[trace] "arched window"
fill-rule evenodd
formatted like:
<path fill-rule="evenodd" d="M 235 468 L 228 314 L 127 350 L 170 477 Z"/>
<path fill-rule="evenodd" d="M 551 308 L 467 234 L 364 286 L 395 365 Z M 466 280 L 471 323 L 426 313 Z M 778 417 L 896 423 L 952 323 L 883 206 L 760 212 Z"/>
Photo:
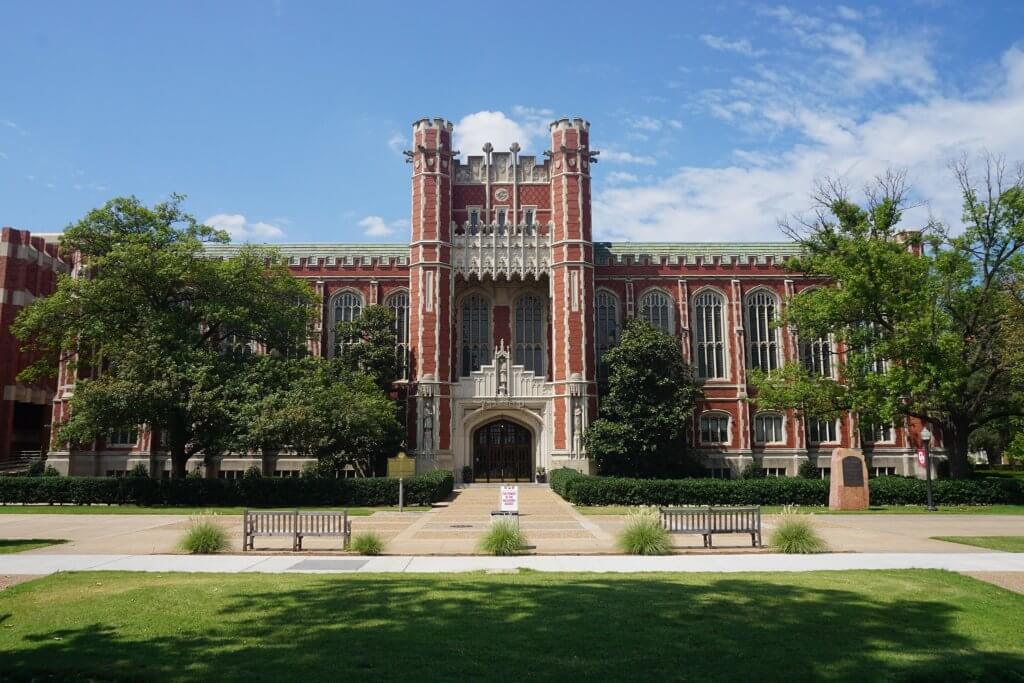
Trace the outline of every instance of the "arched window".
<path fill-rule="evenodd" d="M 393 329 L 396 342 L 396 353 L 401 364 L 400 379 L 408 379 L 408 317 L 409 303 L 408 292 L 400 291 L 390 295 L 386 300 L 386 304 L 393 315 L 395 320 Z"/>
<path fill-rule="evenodd" d="M 769 373 L 778 368 L 778 330 L 774 327 L 777 313 L 777 300 L 770 292 L 759 290 L 748 296 L 746 306 L 748 330 L 748 366 Z"/>
<path fill-rule="evenodd" d="M 727 444 L 729 441 L 729 423 L 730 419 L 728 413 L 716 412 L 708 412 L 700 415 L 699 428 L 699 439 L 701 444 L 710 445 L 716 445 Z"/>
<path fill-rule="evenodd" d="M 527 294 L 520 297 L 516 302 L 514 324 L 514 342 L 513 363 L 523 365 L 526 370 L 532 371 L 538 375 L 543 375 L 545 371 L 544 364 L 544 320 L 545 316 L 544 305 L 540 299 L 534 294 Z"/>
<path fill-rule="evenodd" d="M 706 291 L 699 294 L 695 299 L 693 325 L 696 363 L 698 378 L 726 378 L 723 320 L 724 299 L 718 292 Z"/>
<path fill-rule="evenodd" d="M 810 373 L 826 377 L 832 377 L 832 356 L 830 339 L 826 336 L 808 341 L 801 340 L 800 347 L 800 359 L 806 369 Z"/>
<path fill-rule="evenodd" d="M 491 360 L 490 324 L 490 302 L 484 297 L 475 293 L 467 296 L 463 299 L 461 307 L 461 375 L 466 376 Z"/>
<path fill-rule="evenodd" d="M 333 350 L 334 355 L 338 355 L 343 345 L 350 343 L 353 340 L 345 340 L 337 338 L 337 324 L 344 322 L 352 322 L 360 315 L 362 307 L 362 298 L 358 293 L 351 291 L 343 291 L 335 297 L 334 301 L 332 317 L 331 333 L 334 337 Z"/>
<path fill-rule="evenodd" d="M 826 419 L 808 418 L 808 441 L 811 443 L 833 443 L 838 441 L 837 434 L 837 422 L 833 419 Z"/>
<path fill-rule="evenodd" d="M 674 333 L 672 321 L 672 299 L 663 292 L 655 290 L 644 294 L 640 301 L 640 317 L 655 327 L 670 335 Z"/>
<path fill-rule="evenodd" d="M 755 416 L 755 443 L 763 444 L 780 443 L 785 443 L 784 423 L 784 419 L 782 415 L 777 413 L 761 413 Z"/>
<path fill-rule="evenodd" d="M 598 381 L 606 381 L 608 377 L 608 368 L 601 358 L 618 343 L 620 334 L 620 326 L 618 310 L 618 300 L 615 294 L 607 290 L 597 290 L 595 298 L 595 328 L 597 359 L 597 373 Z"/>

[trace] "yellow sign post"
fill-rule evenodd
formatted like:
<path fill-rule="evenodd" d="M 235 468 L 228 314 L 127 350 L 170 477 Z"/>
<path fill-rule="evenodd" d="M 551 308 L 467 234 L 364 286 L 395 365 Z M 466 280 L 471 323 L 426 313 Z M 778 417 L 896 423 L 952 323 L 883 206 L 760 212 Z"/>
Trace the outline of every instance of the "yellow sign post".
<path fill-rule="evenodd" d="M 416 472 L 416 462 L 414 458 L 408 457 L 404 451 L 399 453 L 396 457 L 388 458 L 387 475 L 394 478 L 401 478 L 414 476 Z"/>

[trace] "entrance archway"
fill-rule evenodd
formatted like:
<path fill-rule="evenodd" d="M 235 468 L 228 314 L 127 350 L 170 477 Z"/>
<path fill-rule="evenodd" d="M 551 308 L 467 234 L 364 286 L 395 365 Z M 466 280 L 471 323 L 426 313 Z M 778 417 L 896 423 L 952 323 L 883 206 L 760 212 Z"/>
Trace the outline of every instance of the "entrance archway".
<path fill-rule="evenodd" d="M 485 424 L 474 431 L 472 440 L 474 481 L 481 482 L 510 481 L 533 481 L 533 458 L 532 435 L 529 429 L 511 421 L 500 419 Z"/>

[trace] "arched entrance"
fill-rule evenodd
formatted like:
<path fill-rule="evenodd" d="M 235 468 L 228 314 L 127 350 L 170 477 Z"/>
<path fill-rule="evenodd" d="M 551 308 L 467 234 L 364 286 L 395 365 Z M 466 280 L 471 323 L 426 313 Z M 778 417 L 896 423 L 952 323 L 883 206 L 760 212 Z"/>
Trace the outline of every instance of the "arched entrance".
<path fill-rule="evenodd" d="M 533 481 L 533 459 L 532 436 L 530 430 L 516 423 L 506 420 L 495 420 L 476 429 L 473 435 L 473 461 L 474 481 L 481 482 L 508 481 Z"/>

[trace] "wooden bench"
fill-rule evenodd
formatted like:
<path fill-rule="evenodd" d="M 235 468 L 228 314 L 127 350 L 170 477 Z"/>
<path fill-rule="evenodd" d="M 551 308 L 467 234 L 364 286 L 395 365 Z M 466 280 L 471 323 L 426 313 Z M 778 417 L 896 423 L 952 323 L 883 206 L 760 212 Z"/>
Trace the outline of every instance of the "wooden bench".
<path fill-rule="evenodd" d="M 700 507 L 683 507 L 679 508 L 659 508 L 662 525 L 669 533 L 692 534 L 702 534 L 705 548 L 712 548 L 712 535 L 726 533 L 750 533 L 753 547 L 761 547 L 761 516 L 759 507 L 734 507 L 730 508 Z"/>
<path fill-rule="evenodd" d="M 292 537 L 292 551 L 302 550 L 302 541 L 304 537 L 339 537 L 343 539 L 342 549 L 348 549 L 351 539 L 351 522 L 348 517 L 347 509 L 343 512 L 301 512 L 297 509 L 293 511 L 251 511 L 246 509 L 243 514 L 243 551 L 253 549 L 255 536 L 271 536 Z"/>

